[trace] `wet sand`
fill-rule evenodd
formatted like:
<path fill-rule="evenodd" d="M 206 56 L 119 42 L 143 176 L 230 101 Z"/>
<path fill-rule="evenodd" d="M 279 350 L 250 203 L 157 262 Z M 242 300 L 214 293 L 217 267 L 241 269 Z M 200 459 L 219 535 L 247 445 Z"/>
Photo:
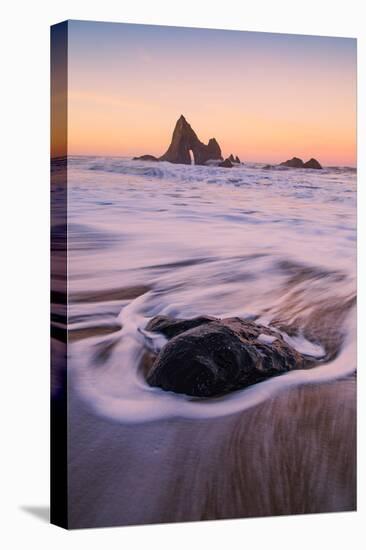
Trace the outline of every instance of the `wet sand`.
<path fill-rule="evenodd" d="M 324 384 L 298 387 L 287 390 L 251 409 L 233 415 L 210 419 L 170 419 L 134 424 L 117 423 L 97 415 L 77 395 L 70 380 L 69 421 L 69 528 L 142 524 L 343 511 L 356 510 L 356 377 L 352 377 Z"/>

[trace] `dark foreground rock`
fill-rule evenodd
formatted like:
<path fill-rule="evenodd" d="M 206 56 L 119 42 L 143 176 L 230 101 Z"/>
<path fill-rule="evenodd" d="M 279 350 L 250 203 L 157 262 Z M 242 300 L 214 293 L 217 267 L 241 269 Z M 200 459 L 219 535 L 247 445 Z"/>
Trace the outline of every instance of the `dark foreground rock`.
<path fill-rule="evenodd" d="M 280 166 L 284 166 L 294 168 L 303 168 L 318 169 L 322 169 L 322 167 L 318 161 L 316 159 L 312 158 L 306 162 L 304 164 L 303 160 L 297 157 L 293 157 L 293 158 L 281 163 L 280 162 Z"/>
<path fill-rule="evenodd" d="M 175 319 L 159 316 L 151 320 L 145 330 L 164 334 L 169 340 L 156 357 L 146 375 L 148 384 L 169 391 L 200 397 L 208 397 L 220 395 L 243 388 L 277 375 L 296 369 L 301 369 L 310 366 L 311 362 L 286 343 L 279 333 L 258 324 L 236 318 L 219 319 L 208 317 L 199 317 L 191 320 Z"/>

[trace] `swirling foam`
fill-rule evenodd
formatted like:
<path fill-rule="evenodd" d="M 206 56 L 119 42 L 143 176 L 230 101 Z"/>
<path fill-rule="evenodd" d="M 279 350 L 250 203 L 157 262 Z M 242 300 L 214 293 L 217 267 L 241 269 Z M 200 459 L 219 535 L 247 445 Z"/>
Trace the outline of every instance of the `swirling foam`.
<path fill-rule="evenodd" d="M 354 339 L 355 329 L 355 310 L 351 312 L 345 325 L 345 335 L 342 350 L 336 359 L 326 364 L 307 370 L 290 372 L 270 379 L 250 387 L 218 398 L 198 399 L 172 393 L 148 386 L 139 372 L 138 367 L 144 352 L 144 336 L 143 331 L 149 319 L 143 315 L 151 293 L 147 293 L 132 302 L 123 309 L 119 317 L 122 327 L 118 333 L 108 340 L 108 345 L 113 343 L 113 350 L 109 359 L 101 366 L 95 365 L 95 353 L 99 346 L 105 342 L 105 338 L 94 338 L 74 345 L 71 376 L 76 382 L 77 388 L 81 395 L 97 413 L 117 421 L 126 422 L 141 422 L 173 417 L 198 418 L 209 418 L 227 415 L 248 409 L 274 396 L 280 391 L 303 384 L 324 383 L 352 374 L 356 368 L 355 345 Z M 308 351 L 320 352 L 303 339 L 302 343 Z"/>

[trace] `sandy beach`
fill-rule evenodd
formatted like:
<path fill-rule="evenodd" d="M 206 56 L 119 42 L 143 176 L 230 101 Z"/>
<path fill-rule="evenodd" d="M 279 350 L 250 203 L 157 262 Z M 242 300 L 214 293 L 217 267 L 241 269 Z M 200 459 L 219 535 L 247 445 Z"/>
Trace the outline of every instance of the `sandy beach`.
<path fill-rule="evenodd" d="M 327 384 L 300 387 L 283 392 L 258 406 L 238 414 L 207 420 L 173 419 L 133 424 L 118 423 L 98 416 L 72 391 L 69 406 L 69 488 L 69 528 L 75 528 L 141 524 L 325 512 L 347 511 L 356 509 L 356 391 L 355 376 Z"/>

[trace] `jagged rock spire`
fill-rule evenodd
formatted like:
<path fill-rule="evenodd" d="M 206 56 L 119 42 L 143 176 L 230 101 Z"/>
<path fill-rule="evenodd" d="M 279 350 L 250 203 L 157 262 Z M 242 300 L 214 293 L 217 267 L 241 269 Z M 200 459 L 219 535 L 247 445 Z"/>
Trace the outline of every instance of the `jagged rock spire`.
<path fill-rule="evenodd" d="M 200 165 L 204 164 L 209 160 L 222 160 L 220 147 L 215 138 L 211 138 L 207 145 L 201 142 L 197 135 L 183 115 L 181 115 L 178 120 L 174 129 L 172 139 L 168 149 L 165 154 L 160 157 L 159 160 L 183 164 L 191 164 L 190 150 L 192 152 L 195 164 Z"/>
<path fill-rule="evenodd" d="M 191 164 L 191 158 L 190 151 L 192 151 L 195 165 L 203 165 L 210 160 L 222 160 L 221 150 L 216 138 L 211 138 L 207 145 L 201 142 L 195 132 L 182 114 L 181 114 L 175 126 L 170 144 L 165 154 L 158 158 L 148 155 L 144 155 L 140 157 L 135 157 L 136 160 L 147 160 L 166 161 L 181 164 Z"/>

